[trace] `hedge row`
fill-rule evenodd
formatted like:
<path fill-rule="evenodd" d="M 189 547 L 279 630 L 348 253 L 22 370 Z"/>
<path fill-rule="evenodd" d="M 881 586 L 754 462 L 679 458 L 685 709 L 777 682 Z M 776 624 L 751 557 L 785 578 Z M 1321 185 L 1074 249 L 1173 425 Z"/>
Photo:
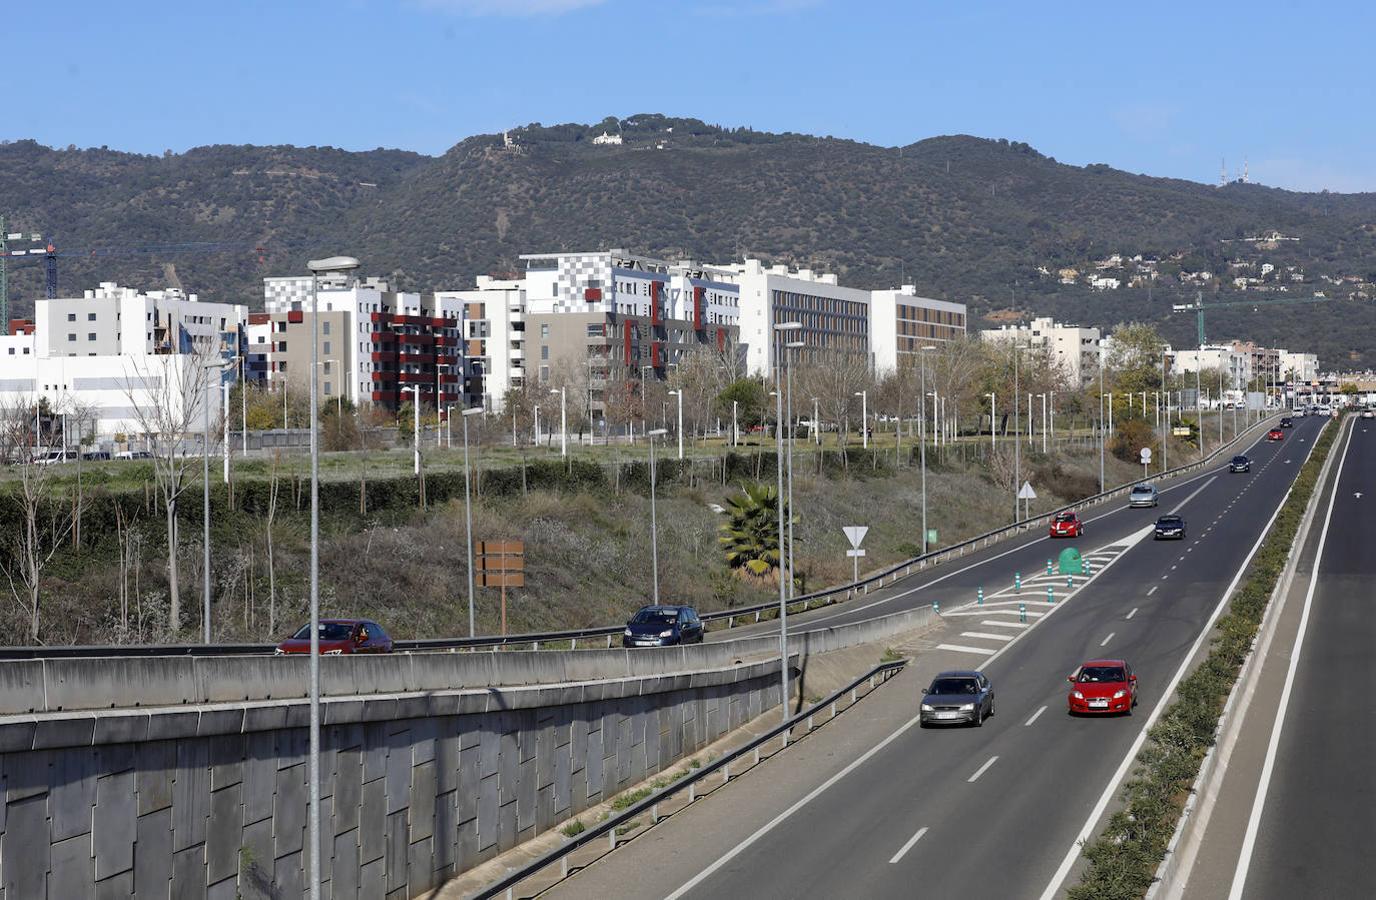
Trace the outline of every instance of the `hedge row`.
<path fill-rule="evenodd" d="M 1246 578 L 1216 626 L 1214 644 L 1201 665 L 1178 685 L 1177 698 L 1150 731 L 1133 776 L 1123 787 L 1124 808 L 1114 814 L 1101 835 L 1083 850 L 1088 863 L 1078 884 L 1067 892 L 1071 900 L 1126 900 L 1143 897 L 1152 884 L 1180 816 L 1182 806 L 1213 740 L 1225 702 L 1253 643 L 1271 595 L 1282 572 L 1323 465 L 1341 428 L 1327 428 L 1317 441 L 1312 454 L 1295 481 L 1292 492 L 1253 561 Z"/>

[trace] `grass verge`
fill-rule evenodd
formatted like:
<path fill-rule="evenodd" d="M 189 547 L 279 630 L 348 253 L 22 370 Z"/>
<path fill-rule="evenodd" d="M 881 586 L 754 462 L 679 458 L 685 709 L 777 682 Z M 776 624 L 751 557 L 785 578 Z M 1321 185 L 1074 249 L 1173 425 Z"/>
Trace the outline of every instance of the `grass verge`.
<path fill-rule="evenodd" d="M 1316 485 L 1320 471 L 1342 427 L 1326 428 L 1296 479 L 1289 498 L 1258 551 L 1243 582 L 1216 626 L 1211 650 L 1199 666 L 1177 686 L 1177 697 L 1149 732 L 1133 775 L 1122 787 L 1123 808 L 1113 814 L 1100 836 L 1083 848 L 1088 864 L 1079 882 L 1067 892 L 1071 900 L 1125 900 L 1142 897 L 1150 887 L 1174 831 L 1186 796 L 1213 741 L 1224 705 L 1251 647 Z"/>

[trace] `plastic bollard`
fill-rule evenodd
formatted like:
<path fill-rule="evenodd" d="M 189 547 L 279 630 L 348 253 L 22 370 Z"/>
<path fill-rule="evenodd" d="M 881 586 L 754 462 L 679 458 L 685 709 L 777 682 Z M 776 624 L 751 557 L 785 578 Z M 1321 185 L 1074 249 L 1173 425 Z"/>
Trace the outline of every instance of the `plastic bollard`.
<path fill-rule="evenodd" d="M 1053 563 L 1051 559 L 1048 559 L 1046 563 L 1046 574 L 1049 575 L 1053 574 Z"/>
<path fill-rule="evenodd" d="M 932 604 L 932 608 L 937 615 L 940 615 L 940 608 L 939 601 L 934 601 Z"/>
<path fill-rule="evenodd" d="M 1021 581 L 1020 576 L 1020 572 L 1015 572 L 1015 593 L 1020 593 Z"/>
<path fill-rule="evenodd" d="M 982 587 L 979 586 L 977 594 L 977 605 L 983 605 L 984 601 L 984 592 Z"/>
<path fill-rule="evenodd" d="M 1025 623 L 1026 621 L 1026 612 L 1025 603 L 1019 603 L 1019 612 L 1020 622 Z"/>
<path fill-rule="evenodd" d="M 1066 584 L 1067 588 L 1069 589 L 1073 588 L 1073 575 L 1067 573 Z"/>
<path fill-rule="evenodd" d="M 1048 604 L 1054 604 L 1054 594 L 1052 586 L 1047 586 L 1047 600 Z"/>

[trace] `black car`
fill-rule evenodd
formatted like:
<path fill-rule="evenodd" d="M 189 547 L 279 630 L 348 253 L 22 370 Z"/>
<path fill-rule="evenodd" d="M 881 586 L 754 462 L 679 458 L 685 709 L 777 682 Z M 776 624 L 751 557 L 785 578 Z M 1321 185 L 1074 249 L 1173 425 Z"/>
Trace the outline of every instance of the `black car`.
<path fill-rule="evenodd" d="M 1165 515 L 1158 518 L 1154 530 L 1154 540 L 1167 539 L 1186 539 L 1186 523 L 1180 515 Z"/>
<path fill-rule="evenodd" d="M 925 692 L 920 708 L 919 722 L 923 728 L 931 724 L 970 724 L 981 727 L 986 718 L 994 714 L 994 690 L 990 681 L 982 672 L 971 670 L 953 670 L 939 673 Z"/>
<path fill-rule="evenodd" d="M 1250 459 L 1244 455 L 1236 455 L 1231 460 L 1229 464 L 1229 473 L 1245 473 L 1250 472 Z"/>
<path fill-rule="evenodd" d="M 1293 428 L 1293 422 L 1290 417 L 1283 417 L 1280 421 L 1280 428 Z"/>
<path fill-rule="evenodd" d="M 704 637 L 703 623 L 694 609 L 686 606 L 652 605 L 643 607 L 629 620 L 623 633 L 623 647 L 666 646 L 678 644 L 701 643 Z"/>

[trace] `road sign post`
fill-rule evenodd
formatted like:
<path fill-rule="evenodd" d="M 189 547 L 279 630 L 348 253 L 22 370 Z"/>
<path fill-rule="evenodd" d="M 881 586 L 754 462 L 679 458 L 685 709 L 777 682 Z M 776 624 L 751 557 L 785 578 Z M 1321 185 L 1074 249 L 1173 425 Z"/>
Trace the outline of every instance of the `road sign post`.
<path fill-rule="evenodd" d="M 1023 518 L 1027 518 L 1029 514 L 1030 508 L 1027 502 L 1038 497 L 1030 482 L 1025 480 L 1017 495 L 1017 499 L 1023 501 L 1024 505 L 1024 513 Z"/>
<path fill-rule="evenodd" d="M 853 583 L 858 582 L 858 563 L 860 558 L 866 555 L 864 550 L 859 547 L 868 531 L 868 526 L 844 526 L 843 531 L 853 548 L 847 551 L 847 555 L 853 559 Z"/>
<path fill-rule="evenodd" d="M 478 541 L 475 548 L 476 566 L 479 586 L 500 588 L 501 596 L 500 606 L 501 634 L 507 635 L 506 601 L 507 587 L 516 588 L 524 587 L 524 543 L 520 541 Z"/>
<path fill-rule="evenodd" d="M 1152 460 L 1152 451 L 1149 447 L 1145 447 L 1140 450 L 1140 461 L 1143 467 L 1144 479 L 1146 479 L 1148 475 L 1148 467 Z"/>

